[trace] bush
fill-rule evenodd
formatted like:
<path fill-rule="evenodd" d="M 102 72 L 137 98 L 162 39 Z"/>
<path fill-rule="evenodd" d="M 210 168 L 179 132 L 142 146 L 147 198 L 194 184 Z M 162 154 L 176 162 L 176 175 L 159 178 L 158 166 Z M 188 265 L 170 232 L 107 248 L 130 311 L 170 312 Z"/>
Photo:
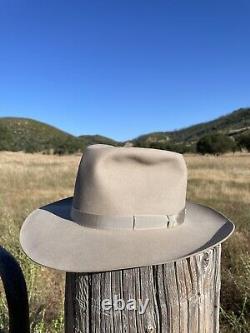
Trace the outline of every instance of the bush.
<path fill-rule="evenodd" d="M 231 137 L 221 134 L 210 134 L 212 135 L 207 135 L 201 138 L 197 143 L 197 152 L 203 154 L 212 154 L 216 155 L 221 154 L 232 151 L 235 151 L 237 146 L 235 142 Z"/>
<path fill-rule="evenodd" d="M 62 155 L 65 154 L 72 154 L 83 150 L 83 145 L 81 141 L 74 138 L 74 137 L 69 136 L 64 139 L 65 140 L 60 140 L 59 142 L 55 142 L 54 145 L 55 145 L 54 154 Z"/>
<path fill-rule="evenodd" d="M 157 149 L 170 151 L 177 152 L 182 154 L 187 153 L 194 153 L 195 151 L 195 146 L 191 144 L 179 143 L 175 143 L 171 141 L 165 142 L 158 141 L 150 142 L 145 142 L 135 141 L 135 142 L 134 146 L 139 147 L 148 148 L 152 148 Z"/>
<path fill-rule="evenodd" d="M 244 148 L 248 150 L 249 152 L 250 150 L 250 133 L 244 135 L 242 135 L 239 137 L 237 141 L 238 141 L 238 145 L 242 148 Z"/>
<path fill-rule="evenodd" d="M 10 131 L 6 128 L 0 124 L 0 150 L 9 150 L 9 146 L 11 145 L 12 141 L 12 135 Z"/>

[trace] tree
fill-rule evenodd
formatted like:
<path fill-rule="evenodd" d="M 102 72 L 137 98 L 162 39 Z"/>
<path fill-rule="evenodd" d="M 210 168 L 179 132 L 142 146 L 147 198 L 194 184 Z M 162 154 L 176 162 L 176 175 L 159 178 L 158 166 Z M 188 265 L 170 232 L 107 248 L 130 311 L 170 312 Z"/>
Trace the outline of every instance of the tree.
<path fill-rule="evenodd" d="M 165 142 L 164 142 L 154 141 L 156 142 L 151 142 L 148 147 L 151 148 L 163 150 L 170 150 L 170 144 L 169 144 Z"/>
<path fill-rule="evenodd" d="M 242 148 L 244 148 L 248 150 L 249 152 L 250 150 L 250 133 L 246 133 L 248 134 L 244 134 L 239 137 L 237 141 L 238 141 L 238 145 Z"/>
<path fill-rule="evenodd" d="M 72 154 L 76 152 L 82 151 L 83 147 L 83 145 L 81 141 L 80 140 L 70 136 L 69 136 L 62 140 L 55 142 L 55 145 L 54 154 L 62 155 L 65 154 Z"/>
<path fill-rule="evenodd" d="M 4 126 L 0 124 L 0 150 L 12 150 L 13 146 L 13 140 L 12 135 L 9 129 Z"/>
<path fill-rule="evenodd" d="M 215 154 L 217 155 L 236 150 L 236 145 L 235 141 L 231 137 L 221 134 L 210 134 L 212 135 L 207 135 L 201 138 L 197 143 L 197 152 L 203 154 Z"/>
<path fill-rule="evenodd" d="M 30 143 L 26 143 L 25 146 L 24 151 L 27 153 L 34 153 L 39 151 L 39 150 L 35 143 L 33 142 L 28 142 Z"/>

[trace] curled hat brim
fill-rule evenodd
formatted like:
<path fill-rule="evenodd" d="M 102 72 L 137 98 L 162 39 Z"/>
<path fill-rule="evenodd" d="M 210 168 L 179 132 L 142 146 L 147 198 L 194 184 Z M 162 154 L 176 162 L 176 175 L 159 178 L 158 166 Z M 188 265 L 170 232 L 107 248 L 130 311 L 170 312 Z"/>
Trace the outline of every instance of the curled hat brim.
<path fill-rule="evenodd" d="M 71 272 L 98 272 L 144 266 L 161 264 L 188 257 L 212 247 L 228 238 L 234 230 L 234 224 L 220 213 L 208 207 L 187 201 L 185 223 L 170 229 L 166 228 L 142 230 L 110 230 L 89 228 L 78 224 L 71 219 L 70 214 L 72 203 L 72 196 L 40 208 L 31 213 L 26 219 L 21 229 L 20 236 L 21 245 L 25 253 L 34 261 L 42 265 L 59 270 Z"/>

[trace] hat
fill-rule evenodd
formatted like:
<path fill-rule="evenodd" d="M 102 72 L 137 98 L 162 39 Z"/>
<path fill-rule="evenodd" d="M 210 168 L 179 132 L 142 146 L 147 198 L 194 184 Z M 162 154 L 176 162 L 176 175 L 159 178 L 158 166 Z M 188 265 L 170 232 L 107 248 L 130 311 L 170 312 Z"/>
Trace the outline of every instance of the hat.
<path fill-rule="evenodd" d="M 21 229 L 20 240 L 23 250 L 34 261 L 45 266 L 65 271 L 78 272 L 98 272 L 160 264 L 184 258 L 212 247 L 226 239 L 234 231 L 234 225 L 224 216 L 218 212 L 202 205 L 186 201 L 187 175 L 187 169 L 183 156 L 178 153 L 149 148 L 127 147 L 115 147 L 107 145 L 98 144 L 87 147 L 82 157 L 79 167 L 75 185 L 74 196 L 47 205 L 33 211 L 26 219 Z"/>

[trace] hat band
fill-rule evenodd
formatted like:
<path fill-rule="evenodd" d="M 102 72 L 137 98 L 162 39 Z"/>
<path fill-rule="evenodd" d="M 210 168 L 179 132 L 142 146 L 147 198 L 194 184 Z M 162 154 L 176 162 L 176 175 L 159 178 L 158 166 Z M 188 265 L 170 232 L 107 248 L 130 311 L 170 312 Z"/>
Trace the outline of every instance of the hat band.
<path fill-rule="evenodd" d="M 123 216 L 111 216 L 92 214 L 82 212 L 72 206 L 71 211 L 71 218 L 77 223 L 81 225 L 89 228 L 102 229 L 127 229 L 131 230 L 144 229 L 171 228 L 180 225 L 184 222 L 186 210 L 185 208 L 181 210 L 178 214 L 172 215 L 145 215 Z"/>

